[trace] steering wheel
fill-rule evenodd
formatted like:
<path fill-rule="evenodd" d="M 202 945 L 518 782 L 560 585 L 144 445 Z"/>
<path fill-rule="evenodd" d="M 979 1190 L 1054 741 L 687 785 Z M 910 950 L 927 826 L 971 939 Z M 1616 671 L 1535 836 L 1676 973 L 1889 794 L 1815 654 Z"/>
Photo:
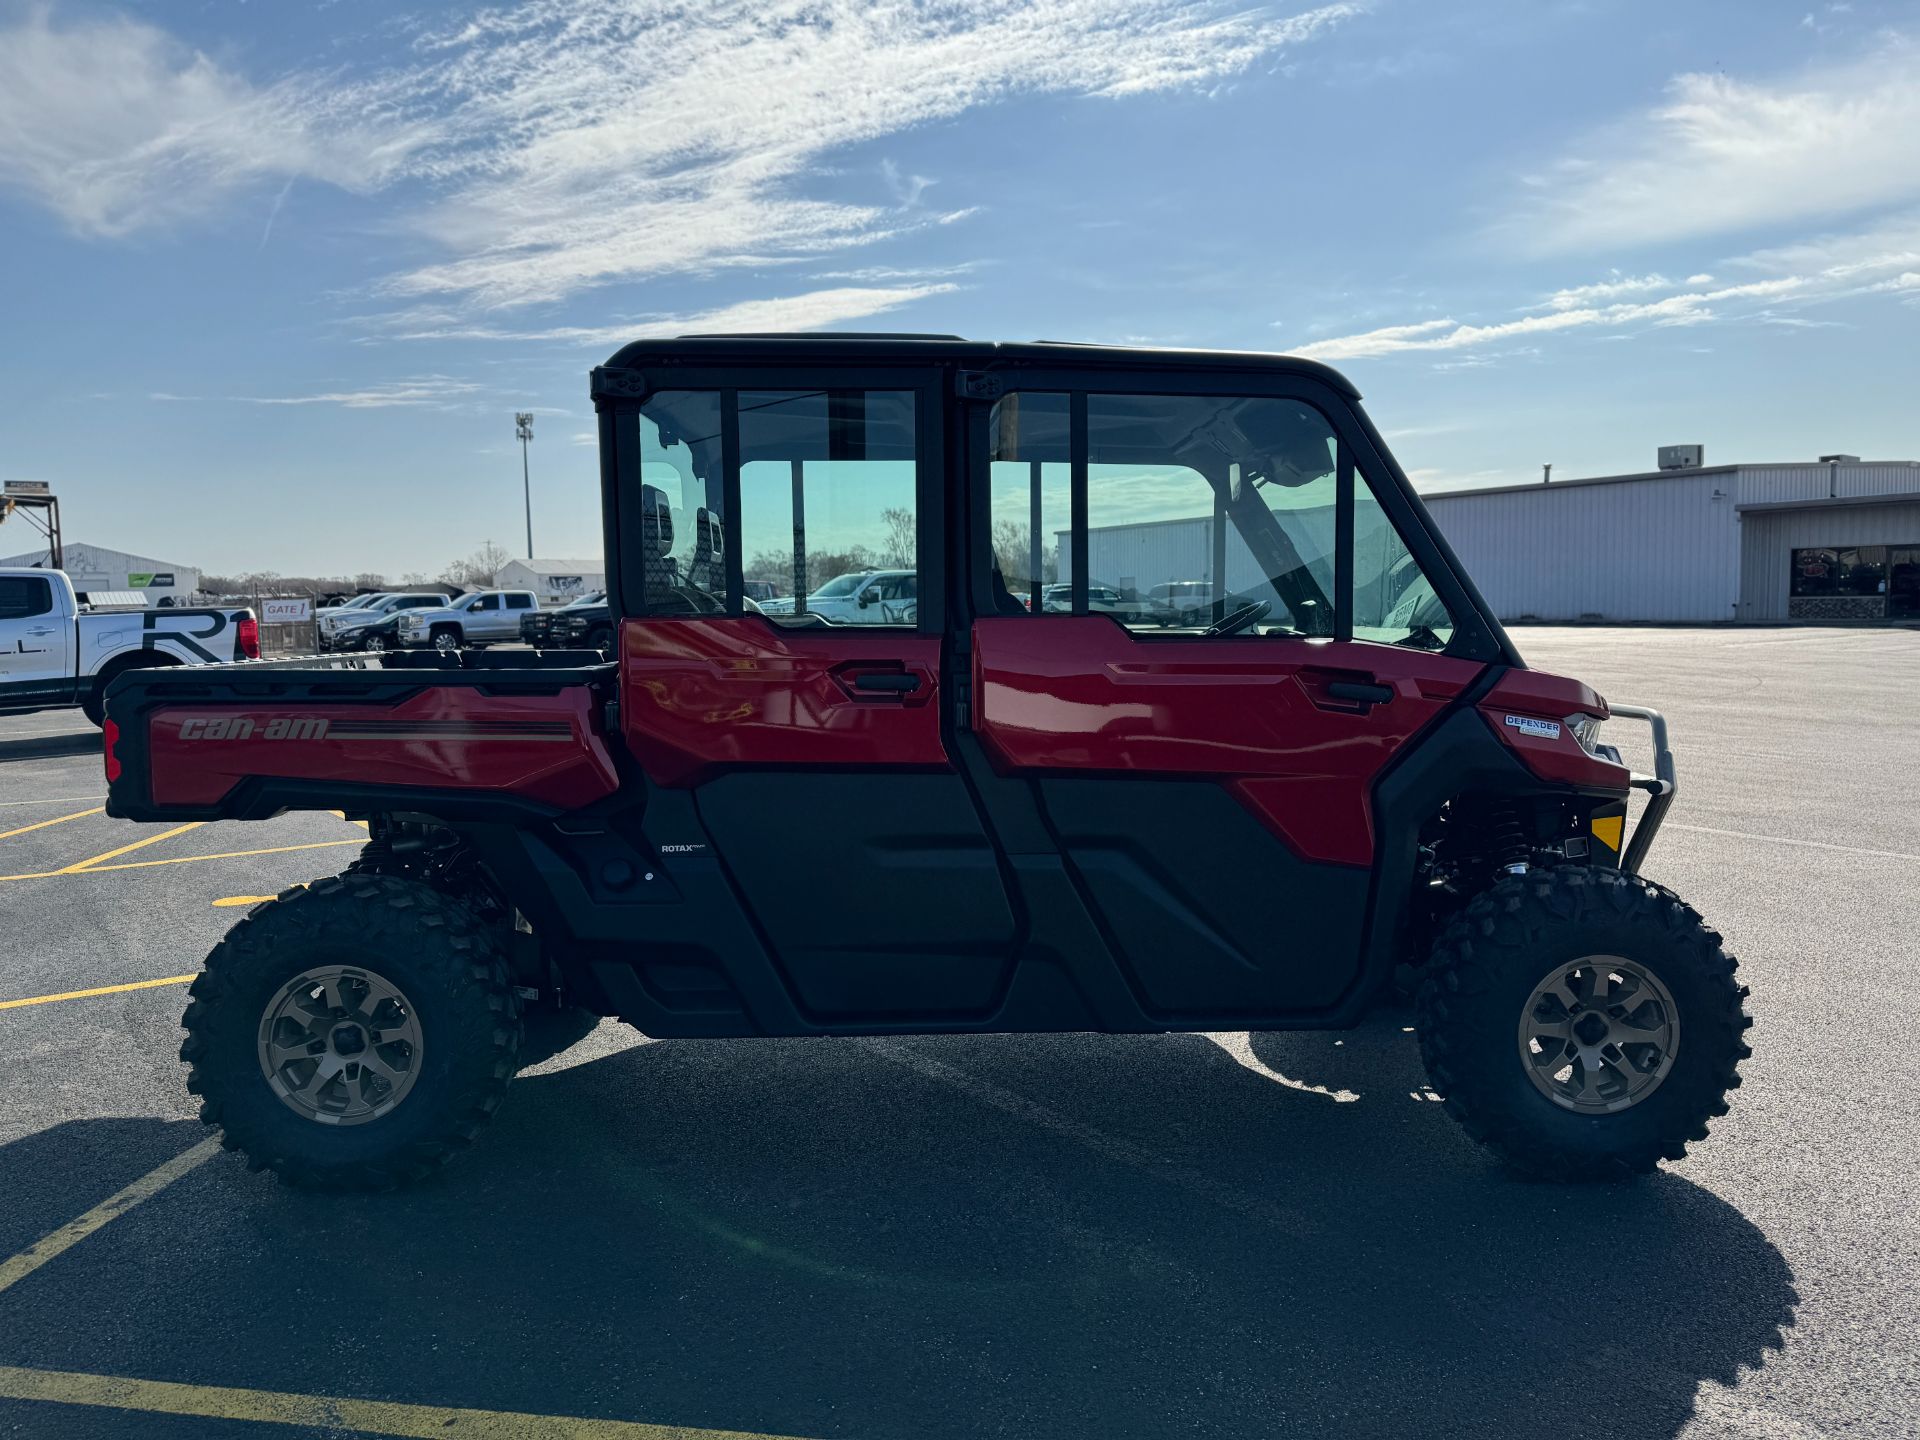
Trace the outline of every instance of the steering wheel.
<path fill-rule="evenodd" d="M 1235 634 L 1248 628 L 1266 617 L 1272 611 L 1273 603 L 1269 601 L 1253 601 L 1225 615 L 1204 630 L 1202 635 L 1215 637 Z"/>

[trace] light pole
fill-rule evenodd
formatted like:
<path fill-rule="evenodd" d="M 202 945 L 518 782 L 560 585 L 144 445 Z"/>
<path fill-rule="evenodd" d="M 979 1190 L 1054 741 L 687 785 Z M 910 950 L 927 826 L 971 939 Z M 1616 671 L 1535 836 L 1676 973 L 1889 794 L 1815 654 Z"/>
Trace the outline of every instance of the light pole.
<path fill-rule="evenodd" d="M 530 479 L 528 465 L 528 448 L 533 437 L 533 414 L 529 412 L 516 412 L 516 436 L 522 444 L 523 454 L 523 487 L 526 511 L 526 539 L 528 560 L 534 556 L 531 524 Z"/>

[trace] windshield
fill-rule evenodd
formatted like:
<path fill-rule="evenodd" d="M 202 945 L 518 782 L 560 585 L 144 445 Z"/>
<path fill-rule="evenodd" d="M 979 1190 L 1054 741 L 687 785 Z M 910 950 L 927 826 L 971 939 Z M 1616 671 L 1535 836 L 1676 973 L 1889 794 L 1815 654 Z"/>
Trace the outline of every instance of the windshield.
<path fill-rule="evenodd" d="M 809 599 L 827 599 L 844 597 L 853 593 L 869 576 L 863 574 L 849 574 L 836 577 L 811 593 Z"/>

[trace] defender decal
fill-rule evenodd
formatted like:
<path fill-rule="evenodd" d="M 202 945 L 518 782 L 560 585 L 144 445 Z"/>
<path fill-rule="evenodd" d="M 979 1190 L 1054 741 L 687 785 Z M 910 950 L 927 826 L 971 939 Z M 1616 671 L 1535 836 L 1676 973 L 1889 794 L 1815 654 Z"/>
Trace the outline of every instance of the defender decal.
<path fill-rule="evenodd" d="M 1504 717 L 1504 724 L 1526 734 L 1545 739 L 1558 739 L 1562 726 L 1557 722 L 1509 714 Z"/>

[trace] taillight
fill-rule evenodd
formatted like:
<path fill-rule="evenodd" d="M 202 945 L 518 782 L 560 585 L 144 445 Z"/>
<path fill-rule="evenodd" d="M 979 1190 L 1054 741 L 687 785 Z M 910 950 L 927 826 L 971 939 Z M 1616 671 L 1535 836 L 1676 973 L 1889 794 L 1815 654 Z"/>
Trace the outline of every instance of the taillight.
<path fill-rule="evenodd" d="M 260 655 L 258 621 L 249 614 L 238 621 L 238 641 L 241 652 L 247 659 L 259 659 Z"/>
<path fill-rule="evenodd" d="M 103 724 L 103 749 L 106 780 L 110 783 L 117 781 L 122 774 L 122 767 L 116 753 L 117 743 L 120 737 L 120 728 L 112 718 L 106 718 Z"/>

